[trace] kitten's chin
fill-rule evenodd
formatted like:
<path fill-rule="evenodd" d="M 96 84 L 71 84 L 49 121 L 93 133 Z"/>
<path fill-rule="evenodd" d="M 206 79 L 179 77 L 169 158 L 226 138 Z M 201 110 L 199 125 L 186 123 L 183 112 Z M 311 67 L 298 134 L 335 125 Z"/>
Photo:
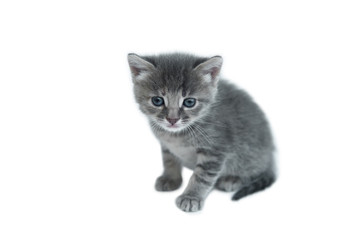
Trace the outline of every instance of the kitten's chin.
<path fill-rule="evenodd" d="M 185 129 L 187 127 L 183 124 L 179 124 L 179 123 L 172 125 L 168 123 L 158 123 L 159 126 L 164 130 L 168 132 L 173 132 L 171 133 L 179 132 Z"/>
<path fill-rule="evenodd" d="M 179 122 L 174 124 L 173 125 L 166 121 L 164 121 L 150 120 L 150 123 L 153 129 L 156 130 L 162 130 L 166 132 L 175 133 L 180 132 L 186 129 L 188 125 L 188 123 Z"/>
<path fill-rule="evenodd" d="M 178 132 L 183 130 L 184 128 L 184 126 L 176 125 L 165 125 L 167 126 L 162 125 L 162 128 L 167 131 L 170 132 Z"/>

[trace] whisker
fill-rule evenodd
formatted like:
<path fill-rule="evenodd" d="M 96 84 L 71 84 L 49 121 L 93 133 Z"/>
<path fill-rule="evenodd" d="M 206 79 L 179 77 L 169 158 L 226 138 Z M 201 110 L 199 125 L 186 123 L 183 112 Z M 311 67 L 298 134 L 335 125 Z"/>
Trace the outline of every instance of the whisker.
<path fill-rule="evenodd" d="M 224 128 L 228 127 L 227 126 L 227 125 L 222 123 L 212 122 L 205 121 L 202 119 L 196 122 L 201 123 L 212 125 L 217 126 Z"/>
<path fill-rule="evenodd" d="M 187 131 L 191 137 L 191 141 L 194 145 L 198 145 L 197 140 L 197 138 L 195 134 L 190 125 L 189 124 L 186 128 Z"/>
<path fill-rule="evenodd" d="M 210 136 L 203 130 L 203 128 L 196 123 L 195 122 L 192 126 L 199 132 L 202 137 L 202 139 L 204 139 L 209 145 L 213 145 L 214 143 Z"/>

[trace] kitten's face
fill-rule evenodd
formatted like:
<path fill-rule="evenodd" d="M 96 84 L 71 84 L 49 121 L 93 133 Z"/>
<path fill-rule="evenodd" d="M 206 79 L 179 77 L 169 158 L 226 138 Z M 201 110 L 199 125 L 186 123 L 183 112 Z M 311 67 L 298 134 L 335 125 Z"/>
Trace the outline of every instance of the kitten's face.
<path fill-rule="evenodd" d="M 215 57 L 208 59 L 202 59 L 187 55 L 168 55 L 151 58 L 148 57 L 142 58 L 131 53 L 128 57 L 133 79 L 135 96 L 141 110 L 149 119 L 153 127 L 163 129 L 170 132 L 177 132 L 183 130 L 190 124 L 206 114 L 209 106 L 214 100 L 217 88 L 217 81 L 222 61 L 222 57 Z"/>
<path fill-rule="evenodd" d="M 182 88 L 178 91 L 172 91 L 166 87 L 164 88 L 151 90 L 145 89 L 140 85 L 134 85 L 137 100 L 143 113 L 150 119 L 153 124 L 171 132 L 176 132 L 182 130 L 189 124 L 196 120 L 206 113 L 206 109 L 213 100 L 215 88 L 209 88 L 205 87 L 203 90 L 195 92 L 184 92 Z"/>

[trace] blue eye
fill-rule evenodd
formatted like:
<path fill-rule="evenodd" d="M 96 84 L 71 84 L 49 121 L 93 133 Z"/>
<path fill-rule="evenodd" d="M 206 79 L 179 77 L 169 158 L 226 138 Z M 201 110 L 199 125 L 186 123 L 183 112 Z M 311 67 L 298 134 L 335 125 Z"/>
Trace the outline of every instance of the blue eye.
<path fill-rule="evenodd" d="M 183 103 L 184 106 L 189 108 L 194 107 L 195 103 L 196 103 L 196 99 L 192 98 L 186 98 Z"/>
<path fill-rule="evenodd" d="M 158 107 L 163 105 L 164 103 L 164 99 L 162 97 L 156 96 L 154 97 L 152 97 L 152 102 L 155 106 L 159 106 Z"/>

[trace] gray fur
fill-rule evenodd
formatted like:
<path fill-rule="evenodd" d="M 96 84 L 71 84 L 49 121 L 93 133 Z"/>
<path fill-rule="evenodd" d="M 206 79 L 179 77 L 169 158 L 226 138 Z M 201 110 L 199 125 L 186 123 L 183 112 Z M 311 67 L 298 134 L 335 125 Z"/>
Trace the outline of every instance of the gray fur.
<path fill-rule="evenodd" d="M 181 210 L 189 212 L 197 211 L 201 209 L 208 194 L 214 188 L 225 191 L 237 191 L 233 197 L 233 201 L 270 186 L 275 180 L 273 151 L 274 147 L 269 126 L 264 114 L 258 106 L 247 93 L 224 80 L 219 80 L 219 74 L 222 63 L 222 58 L 218 56 L 211 58 L 200 58 L 192 55 L 176 53 L 156 56 L 147 56 L 143 57 L 133 54 L 127 55 L 132 74 L 135 98 L 139 105 L 141 111 L 148 117 L 150 125 L 162 148 L 164 172 L 156 181 L 156 191 L 170 191 L 179 188 L 182 182 L 181 171 L 182 166 L 192 169 L 193 173 L 183 194 L 177 198 L 176 203 Z M 181 105 L 183 100 L 188 97 L 196 98 L 197 102 L 194 108 L 187 108 Z M 165 104 L 160 107 L 153 106 L 151 100 L 155 95 L 164 98 Z M 180 119 L 173 129 L 167 121 L 166 117 Z"/>

